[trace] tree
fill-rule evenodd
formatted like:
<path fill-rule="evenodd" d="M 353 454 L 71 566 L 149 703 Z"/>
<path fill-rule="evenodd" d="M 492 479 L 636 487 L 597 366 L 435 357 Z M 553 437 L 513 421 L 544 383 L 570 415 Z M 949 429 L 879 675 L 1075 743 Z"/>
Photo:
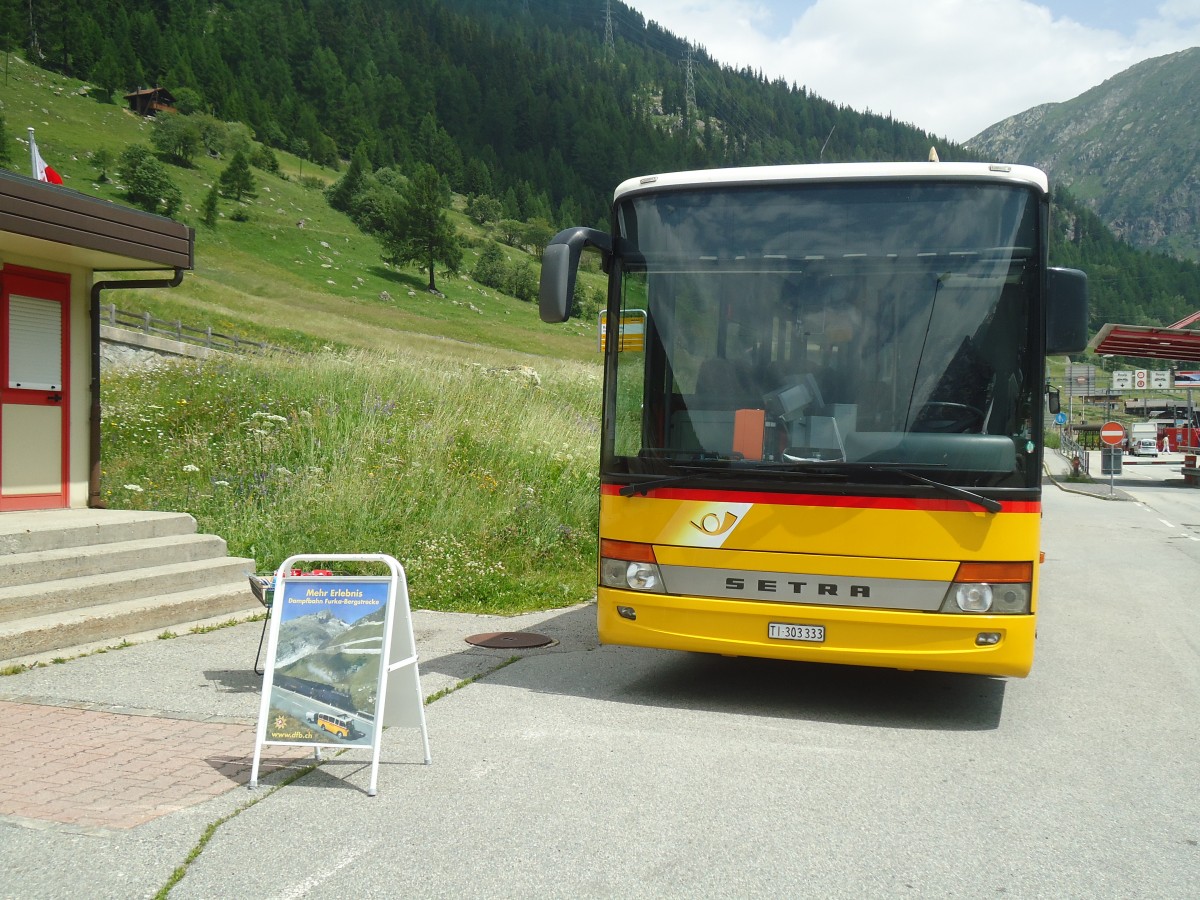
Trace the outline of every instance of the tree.
<path fill-rule="evenodd" d="M 491 196 L 482 194 L 470 197 L 467 201 L 465 209 L 466 215 L 478 224 L 483 225 L 500 220 L 503 211 L 500 202 Z"/>
<path fill-rule="evenodd" d="M 523 229 L 521 239 L 523 244 L 535 258 L 540 261 L 545 247 L 555 235 L 555 231 L 546 220 L 534 217 Z"/>
<path fill-rule="evenodd" d="M 538 277 L 531 262 L 527 259 L 522 262 L 517 262 L 508 270 L 505 286 L 506 292 L 516 298 L 525 302 L 531 302 L 537 297 L 539 288 Z"/>
<path fill-rule="evenodd" d="M 353 153 L 350 164 L 344 176 L 328 188 L 325 193 L 327 201 L 331 207 L 339 211 L 349 213 L 353 207 L 356 197 L 363 188 L 364 180 L 371 172 L 371 168 L 364 144 L 360 144 Z"/>
<path fill-rule="evenodd" d="M 225 123 L 213 116 L 203 113 L 197 113 L 188 117 L 195 125 L 201 145 L 210 156 L 218 156 L 225 151 L 230 144 L 230 129 Z M 241 147 L 234 147 L 235 151 Z"/>
<path fill-rule="evenodd" d="M 157 151 L 182 166 L 191 167 L 193 159 L 201 148 L 201 132 L 195 120 L 191 117 L 174 114 L 164 114 L 156 117 L 150 138 L 152 144 Z"/>
<path fill-rule="evenodd" d="M 513 218 L 500 219 L 496 226 L 496 236 L 503 243 L 512 247 L 520 247 L 522 243 L 526 226 L 524 222 Z"/>
<path fill-rule="evenodd" d="M 474 280 L 481 284 L 498 289 L 503 288 L 507 275 L 503 254 L 499 246 L 494 242 L 488 241 L 471 273 Z"/>
<path fill-rule="evenodd" d="M 187 116 L 204 111 L 205 105 L 201 94 L 193 88 L 183 86 L 174 92 L 175 100 L 175 108 L 183 115 Z"/>
<path fill-rule="evenodd" d="M 113 47 L 108 46 L 97 63 L 93 68 L 91 79 L 98 89 L 96 96 L 99 101 L 105 103 L 110 103 L 122 80 L 121 68 L 117 53 Z"/>
<path fill-rule="evenodd" d="M 481 195 L 490 194 L 492 190 L 492 178 L 490 170 L 486 163 L 479 159 L 473 157 L 466 162 L 464 169 L 464 176 L 463 191 L 468 194 L 475 195 Z"/>
<path fill-rule="evenodd" d="M 221 122 L 223 143 L 220 149 L 229 151 L 233 153 L 242 153 L 250 160 L 253 156 L 255 143 L 252 131 L 245 123 L 236 121 L 227 123 Z"/>
<path fill-rule="evenodd" d="M 398 195 L 393 214 L 385 225 L 381 238 L 389 261 L 402 265 L 414 263 L 424 266 L 428 272 L 428 290 L 436 293 L 435 264 L 440 263 L 452 272 L 458 271 L 462 257 L 462 247 L 456 231 L 447 214 L 450 198 L 450 190 L 444 178 L 428 164 L 419 166 L 402 192 Z"/>
<path fill-rule="evenodd" d="M 278 159 L 273 151 L 267 146 L 263 144 L 258 144 L 251 155 L 250 161 L 253 166 L 267 172 L 278 175 L 280 170 Z"/>
<path fill-rule="evenodd" d="M 218 187 L 221 194 L 236 201 L 241 201 L 243 197 L 255 197 L 255 181 L 246 155 L 241 152 L 236 152 L 228 165 L 222 172 L 218 180 Z"/>
<path fill-rule="evenodd" d="M 456 184 L 462 180 L 462 155 L 456 143 L 449 133 L 439 125 L 435 116 L 430 112 L 421 121 L 418 127 L 417 143 L 419 156 L 421 161 L 432 166 L 451 182 Z"/>
<path fill-rule="evenodd" d="M 119 168 L 125 187 L 127 198 L 137 206 L 150 212 L 170 216 L 177 210 L 182 201 L 182 193 L 169 177 L 165 168 L 148 147 L 141 145 L 131 145 L 120 155 Z"/>
<path fill-rule="evenodd" d="M 211 229 L 215 229 L 218 221 L 218 191 L 215 185 L 206 193 L 202 208 L 202 223 L 207 227 Z"/>

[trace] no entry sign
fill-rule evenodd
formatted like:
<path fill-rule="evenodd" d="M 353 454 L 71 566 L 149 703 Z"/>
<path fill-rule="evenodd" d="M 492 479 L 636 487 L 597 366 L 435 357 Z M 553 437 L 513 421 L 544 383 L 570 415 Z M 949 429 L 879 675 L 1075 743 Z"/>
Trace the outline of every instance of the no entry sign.
<path fill-rule="evenodd" d="M 1118 446 L 1125 440 L 1125 430 L 1122 424 L 1114 421 L 1110 421 L 1103 424 L 1100 431 L 1100 437 L 1103 444 L 1111 446 Z"/>

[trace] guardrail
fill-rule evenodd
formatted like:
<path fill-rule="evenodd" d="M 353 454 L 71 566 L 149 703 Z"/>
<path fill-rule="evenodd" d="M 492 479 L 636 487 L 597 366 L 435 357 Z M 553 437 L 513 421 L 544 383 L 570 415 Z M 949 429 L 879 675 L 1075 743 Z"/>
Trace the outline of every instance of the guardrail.
<path fill-rule="evenodd" d="M 1089 455 L 1086 448 L 1076 441 L 1065 429 L 1060 429 L 1060 445 L 1056 452 L 1071 463 L 1073 472 L 1079 474 L 1090 475 L 1089 466 Z"/>
<path fill-rule="evenodd" d="M 156 335 L 180 342 L 232 353 L 265 352 L 286 352 L 284 348 L 234 335 L 229 335 L 215 332 L 211 326 L 199 328 L 184 324 L 179 320 L 172 321 L 157 318 L 148 313 L 137 313 L 119 309 L 113 303 L 101 306 L 102 320 L 105 324 L 150 335 Z"/>

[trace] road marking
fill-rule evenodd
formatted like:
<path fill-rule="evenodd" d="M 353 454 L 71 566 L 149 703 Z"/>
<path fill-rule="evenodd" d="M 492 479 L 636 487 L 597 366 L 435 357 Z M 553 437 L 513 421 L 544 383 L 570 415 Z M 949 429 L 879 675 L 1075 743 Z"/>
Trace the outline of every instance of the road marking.
<path fill-rule="evenodd" d="M 1158 519 L 1162 524 L 1168 528 L 1173 529 L 1176 527 L 1173 524 L 1164 519 Z"/>
<path fill-rule="evenodd" d="M 356 849 L 350 848 L 343 849 L 336 861 L 330 864 L 329 860 L 325 860 L 322 866 L 322 870 L 278 896 L 282 900 L 295 900 L 302 897 L 312 889 L 320 885 L 335 875 L 342 869 L 354 862 L 371 848 L 361 847 Z"/>

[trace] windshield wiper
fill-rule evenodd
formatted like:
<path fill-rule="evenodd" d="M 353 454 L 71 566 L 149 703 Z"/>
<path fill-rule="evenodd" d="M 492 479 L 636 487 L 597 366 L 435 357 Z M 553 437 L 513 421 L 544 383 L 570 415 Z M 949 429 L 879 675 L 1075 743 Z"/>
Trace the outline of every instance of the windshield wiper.
<path fill-rule="evenodd" d="M 790 468 L 773 470 L 778 471 L 807 472 L 815 473 L 823 472 L 831 474 L 835 471 L 847 472 L 853 470 L 894 473 L 916 482 L 930 486 L 950 495 L 977 505 L 989 512 L 996 513 L 1002 511 L 1002 505 L 997 501 L 961 487 L 934 480 L 910 471 L 903 463 L 880 463 L 833 461 L 819 461 L 818 460 L 789 463 Z M 944 467 L 943 463 L 936 467 Z"/>
<path fill-rule="evenodd" d="M 976 505 L 991 513 L 999 513 L 1003 506 L 997 501 L 967 489 L 928 478 L 911 471 L 902 464 L 889 463 L 850 462 L 831 460 L 814 460 L 785 464 L 755 463 L 744 467 L 672 466 L 681 470 L 679 474 L 664 476 L 622 486 L 619 491 L 621 496 L 630 497 L 638 494 L 645 495 L 653 489 L 721 475 L 742 477 L 749 475 L 797 476 L 828 481 L 846 481 L 854 470 L 896 474 Z"/>
<path fill-rule="evenodd" d="M 629 497 L 638 494 L 645 495 L 652 489 L 720 475 L 741 477 L 749 475 L 793 476 L 798 475 L 810 478 L 832 481 L 846 481 L 846 475 L 829 471 L 771 467 L 756 464 L 743 467 L 700 467 L 675 466 L 674 468 L 687 470 L 674 475 L 663 476 L 642 482 L 626 484 L 620 488 L 619 495 Z"/>
<path fill-rule="evenodd" d="M 933 480 L 900 467 L 885 467 L 884 471 L 893 472 L 916 482 L 922 483 L 933 487 L 955 497 L 977 505 L 992 513 L 999 513 L 1002 509 L 1002 504 L 997 501 L 961 487 Z M 868 465 L 872 469 L 876 469 L 876 465 Z"/>

